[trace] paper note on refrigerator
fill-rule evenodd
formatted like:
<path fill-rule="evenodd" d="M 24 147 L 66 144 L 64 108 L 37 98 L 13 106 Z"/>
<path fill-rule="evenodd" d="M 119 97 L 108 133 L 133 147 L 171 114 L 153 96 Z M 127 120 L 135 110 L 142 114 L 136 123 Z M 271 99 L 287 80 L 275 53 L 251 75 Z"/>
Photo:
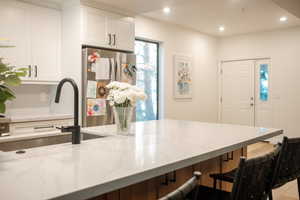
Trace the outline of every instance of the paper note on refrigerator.
<path fill-rule="evenodd" d="M 95 64 L 96 80 L 105 80 L 110 79 L 109 75 L 110 71 L 110 65 L 109 58 L 100 58 L 99 60 L 98 58 Z"/>
<path fill-rule="evenodd" d="M 87 102 L 87 116 L 101 116 L 106 114 L 106 100 L 104 99 L 88 99 Z"/>
<path fill-rule="evenodd" d="M 92 81 L 88 80 L 87 85 L 87 92 L 86 97 L 89 98 L 96 98 L 97 90 L 97 83 L 96 81 Z"/>

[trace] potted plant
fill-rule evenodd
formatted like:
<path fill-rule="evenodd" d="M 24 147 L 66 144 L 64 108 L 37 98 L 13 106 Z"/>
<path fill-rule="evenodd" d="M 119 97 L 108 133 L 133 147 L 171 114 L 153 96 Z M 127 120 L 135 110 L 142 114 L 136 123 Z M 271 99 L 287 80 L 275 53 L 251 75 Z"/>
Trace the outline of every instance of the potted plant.
<path fill-rule="evenodd" d="M 127 83 L 114 81 L 115 82 L 112 82 L 106 86 L 109 90 L 109 95 L 108 93 L 107 99 L 113 108 L 114 115 L 118 133 L 126 135 L 129 134 L 131 122 L 132 120 L 133 109 L 136 104 L 137 100 L 144 100 L 146 99 L 146 95 L 143 90 L 135 86 L 131 85 Z"/>
<path fill-rule="evenodd" d="M 4 117 L 5 115 L 6 107 L 5 103 L 9 100 L 12 100 L 16 98 L 13 91 L 8 87 L 14 86 L 17 86 L 21 84 L 21 80 L 20 77 L 26 76 L 27 72 L 27 68 L 17 68 L 9 66 L 9 64 L 5 63 L 3 58 L 0 57 L 0 117 Z M 12 45 L 5 44 L 1 42 L 0 43 L 0 48 L 4 48 L 13 47 Z"/>

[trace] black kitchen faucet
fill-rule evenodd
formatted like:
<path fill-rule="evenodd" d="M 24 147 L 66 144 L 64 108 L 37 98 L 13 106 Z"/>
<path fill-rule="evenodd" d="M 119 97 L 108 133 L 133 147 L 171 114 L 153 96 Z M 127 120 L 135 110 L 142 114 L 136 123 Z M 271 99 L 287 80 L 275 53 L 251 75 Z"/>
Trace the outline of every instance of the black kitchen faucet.
<path fill-rule="evenodd" d="M 72 85 L 74 92 L 74 124 L 73 126 L 69 126 L 58 128 L 61 129 L 61 132 L 72 132 L 72 144 L 80 144 L 81 139 L 80 128 L 80 127 L 78 123 L 79 110 L 78 112 L 79 104 L 79 94 L 78 87 L 76 83 L 73 79 L 69 78 L 63 78 L 59 83 L 57 87 L 56 95 L 55 99 L 55 103 L 59 103 L 60 98 L 61 94 L 61 90 L 64 83 L 68 82 Z"/>

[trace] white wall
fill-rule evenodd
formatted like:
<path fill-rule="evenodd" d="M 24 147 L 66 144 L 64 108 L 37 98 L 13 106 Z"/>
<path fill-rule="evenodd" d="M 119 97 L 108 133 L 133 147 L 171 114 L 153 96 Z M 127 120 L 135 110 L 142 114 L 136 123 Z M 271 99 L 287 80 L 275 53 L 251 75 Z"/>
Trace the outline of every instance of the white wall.
<path fill-rule="evenodd" d="M 212 122 L 216 122 L 217 120 L 218 105 L 217 100 L 217 54 L 218 40 L 214 37 L 208 36 L 204 34 L 169 24 L 141 17 L 137 17 L 136 22 L 136 36 L 141 38 L 160 41 L 162 45 L 162 53 L 164 59 L 161 64 L 161 71 L 163 71 L 163 75 L 162 79 L 163 83 L 163 91 L 162 93 L 164 101 L 164 117 L 168 118 L 205 121 Z M 193 80 L 194 82 L 193 88 L 194 94 L 192 101 L 176 101 L 173 97 L 173 58 L 174 54 L 179 54 L 193 56 L 194 66 Z"/>
<path fill-rule="evenodd" d="M 62 9 L 62 53 L 61 70 L 63 78 L 71 78 L 75 80 L 78 86 L 79 90 L 79 97 L 81 97 L 81 61 L 81 24 L 80 0 L 71 0 L 63 2 Z M 63 87 L 59 104 L 53 103 L 55 101 L 51 101 L 51 112 L 55 113 L 66 114 L 73 114 L 73 98 L 74 94 L 73 89 L 69 83 L 66 83 Z M 54 98 L 56 90 L 52 91 L 51 97 Z M 79 110 L 81 110 L 81 104 L 79 104 Z M 81 103 L 81 98 L 80 98 L 78 103 Z"/>
<path fill-rule="evenodd" d="M 273 111 L 272 116 L 273 123 L 273 127 L 280 128 L 284 128 L 285 134 L 291 137 L 300 137 L 299 123 L 300 115 L 300 64 L 299 60 L 300 52 L 300 27 L 286 29 L 277 31 L 249 34 L 225 38 L 220 41 L 219 52 L 221 60 L 242 59 L 265 57 L 271 57 L 270 83 L 271 97 Z"/>

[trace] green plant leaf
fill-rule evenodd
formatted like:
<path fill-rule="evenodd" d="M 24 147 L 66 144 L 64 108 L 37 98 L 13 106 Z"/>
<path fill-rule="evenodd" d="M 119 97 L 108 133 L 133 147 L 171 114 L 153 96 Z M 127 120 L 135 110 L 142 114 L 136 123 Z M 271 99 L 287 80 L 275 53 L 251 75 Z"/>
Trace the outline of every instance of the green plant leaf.
<path fill-rule="evenodd" d="M 14 95 L 13 91 L 12 91 L 8 88 L 5 86 L 1 85 L 0 90 L 0 101 L 4 102 L 8 100 L 12 100 L 15 99 L 15 95 Z"/>
<path fill-rule="evenodd" d="M 21 84 L 21 82 L 20 78 L 16 75 L 8 75 L 4 80 L 4 82 L 8 85 L 13 86 L 17 86 Z"/>
<path fill-rule="evenodd" d="M 21 80 L 20 77 L 23 77 L 27 75 L 28 68 L 17 68 L 8 66 L 8 64 L 3 63 L 3 58 L 0 58 L 0 113 L 5 113 L 6 108 L 5 103 L 8 100 L 12 100 L 16 98 L 13 91 L 8 88 L 7 86 L 17 86 L 21 84 Z"/>
<path fill-rule="evenodd" d="M 8 71 L 9 71 L 9 70 L 8 66 L 0 62 L 0 73 L 2 73 Z"/>
<path fill-rule="evenodd" d="M 27 72 L 16 72 L 16 75 L 20 77 L 25 77 L 27 74 Z"/>
<path fill-rule="evenodd" d="M 6 109 L 6 106 L 4 102 L 0 102 L 0 113 L 5 113 Z"/>
<path fill-rule="evenodd" d="M 19 68 L 17 71 L 17 75 L 20 77 L 25 77 L 27 75 L 28 71 L 28 69 L 26 68 Z"/>

